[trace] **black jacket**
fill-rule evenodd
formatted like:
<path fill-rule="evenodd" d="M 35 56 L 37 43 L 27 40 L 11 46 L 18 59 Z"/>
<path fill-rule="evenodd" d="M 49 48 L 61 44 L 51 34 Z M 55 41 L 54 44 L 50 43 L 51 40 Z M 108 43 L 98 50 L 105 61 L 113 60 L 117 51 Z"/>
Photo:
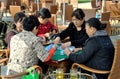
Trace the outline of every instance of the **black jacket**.
<path fill-rule="evenodd" d="M 83 47 L 85 42 L 88 38 L 88 34 L 87 36 L 85 29 L 85 25 L 83 24 L 81 27 L 83 28 L 79 31 L 77 31 L 77 29 L 73 23 L 71 22 L 67 28 L 60 33 L 58 34 L 61 39 L 62 40 L 69 36 L 70 38 L 70 39 L 72 46 L 79 47 Z"/>
<path fill-rule="evenodd" d="M 85 46 L 82 51 L 82 53 L 77 54 L 73 53 L 75 54 L 70 54 L 69 57 L 71 60 L 77 63 L 80 63 L 85 64 L 90 67 L 97 69 L 106 70 L 110 70 L 113 62 L 114 52 L 114 47 L 111 41 L 111 40 L 104 30 L 100 30 L 102 31 L 98 31 L 91 37 L 86 41 Z"/>

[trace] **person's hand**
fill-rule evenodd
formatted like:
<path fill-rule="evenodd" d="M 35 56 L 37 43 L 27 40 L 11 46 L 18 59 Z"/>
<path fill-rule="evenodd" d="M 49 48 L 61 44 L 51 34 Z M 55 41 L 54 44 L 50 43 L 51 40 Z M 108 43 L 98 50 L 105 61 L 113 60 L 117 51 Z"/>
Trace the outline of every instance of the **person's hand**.
<path fill-rule="evenodd" d="M 68 42 L 64 43 L 61 45 L 62 49 L 64 49 L 72 44 L 70 43 L 72 42 Z"/>
<path fill-rule="evenodd" d="M 45 36 L 40 36 L 42 44 L 43 43 L 47 42 L 46 41 L 46 40 Z"/>
<path fill-rule="evenodd" d="M 71 52 L 75 52 L 74 53 L 79 51 L 83 49 L 81 48 L 76 48 Z"/>
<path fill-rule="evenodd" d="M 57 44 L 54 44 L 53 47 L 54 48 L 56 49 L 57 48 Z"/>
<path fill-rule="evenodd" d="M 54 41 L 53 40 L 54 44 L 58 44 L 60 40 L 60 37 L 56 37 Z"/>
<path fill-rule="evenodd" d="M 68 57 L 71 52 L 69 49 L 70 48 L 65 48 L 64 52 Z"/>
<path fill-rule="evenodd" d="M 54 30 L 53 29 L 52 34 L 56 34 L 56 30 Z"/>
<path fill-rule="evenodd" d="M 50 37 L 50 34 L 49 33 L 45 33 L 45 37 Z"/>

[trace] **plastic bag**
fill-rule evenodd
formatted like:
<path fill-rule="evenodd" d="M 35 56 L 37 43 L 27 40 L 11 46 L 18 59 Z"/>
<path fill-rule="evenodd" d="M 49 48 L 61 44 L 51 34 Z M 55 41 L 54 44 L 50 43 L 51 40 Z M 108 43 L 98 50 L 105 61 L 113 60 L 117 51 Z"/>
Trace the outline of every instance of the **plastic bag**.
<path fill-rule="evenodd" d="M 35 68 L 30 68 L 29 70 L 28 68 L 29 74 L 28 75 L 24 75 L 23 74 L 22 79 L 40 79 L 40 76 L 37 72 Z"/>

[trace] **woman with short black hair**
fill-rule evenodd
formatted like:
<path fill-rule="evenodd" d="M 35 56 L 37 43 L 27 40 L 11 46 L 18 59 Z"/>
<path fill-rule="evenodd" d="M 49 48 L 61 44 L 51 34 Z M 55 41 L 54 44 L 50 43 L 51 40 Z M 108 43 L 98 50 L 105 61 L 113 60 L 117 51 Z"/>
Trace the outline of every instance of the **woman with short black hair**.
<path fill-rule="evenodd" d="M 7 67 L 7 75 L 12 75 L 16 74 L 20 72 L 22 72 L 26 69 L 34 65 L 37 65 L 38 63 L 39 58 L 42 62 L 44 62 L 49 61 L 53 55 L 55 51 L 56 47 L 56 45 L 53 45 L 53 48 L 50 49 L 49 52 L 45 50 L 44 46 L 42 44 L 41 38 L 36 36 L 38 30 L 39 22 L 37 17 L 33 15 L 30 16 L 25 18 L 23 22 L 23 31 L 20 33 L 15 35 L 11 38 L 10 47 L 10 55 Z M 22 78 L 18 78 L 16 79 L 20 79 Z"/>

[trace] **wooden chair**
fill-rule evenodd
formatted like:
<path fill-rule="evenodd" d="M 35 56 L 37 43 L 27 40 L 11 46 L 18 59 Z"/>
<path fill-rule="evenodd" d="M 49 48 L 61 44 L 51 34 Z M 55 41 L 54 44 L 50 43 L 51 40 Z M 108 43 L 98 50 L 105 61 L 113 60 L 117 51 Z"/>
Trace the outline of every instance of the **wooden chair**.
<path fill-rule="evenodd" d="M 105 29 L 109 36 L 110 34 L 111 36 L 111 30 L 112 28 L 109 21 L 110 19 L 110 12 L 108 11 L 106 12 L 101 13 L 101 21 L 102 23 L 106 23 L 106 28 Z"/>
<path fill-rule="evenodd" d="M 73 5 L 73 8 L 78 8 L 78 0 L 70 0 L 70 4 Z"/>
<path fill-rule="evenodd" d="M 10 51 L 6 49 L 0 49 L 0 64 L 3 65 L 7 65 L 9 57 L 9 55 Z M 0 67 L 0 75 L 1 73 L 1 65 Z"/>
<path fill-rule="evenodd" d="M 30 5 L 29 10 L 30 12 L 34 12 L 37 11 L 37 4 L 35 2 L 31 2 Z"/>
<path fill-rule="evenodd" d="M 10 5 L 9 8 L 10 8 L 10 12 L 13 19 L 14 17 L 14 16 L 17 12 L 21 12 L 21 7 L 19 6 L 14 5 Z"/>
<path fill-rule="evenodd" d="M 68 4 L 65 4 L 65 15 L 63 15 L 63 4 L 61 4 L 61 10 L 62 14 L 65 18 L 65 20 L 72 21 L 72 17 L 71 17 L 73 10 L 74 6 L 73 8 L 73 5 L 69 4 L 71 5 Z"/>
<path fill-rule="evenodd" d="M 49 3 L 53 2 L 53 0 L 41 0 L 41 3 Z"/>
<path fill-rule="evenodd" d="M 42 68 L 39 66 L 35 65 L 31 67 L 26 70 L 27 71 L 21 72 L 19 73 L 14 75 L 10 75 L 0 76 L 0 79 L 6 79 L 7 78 L 8 79 L 20 77 L 24 75 L 28 75 L 29 73 L 29 69 L 34 68 L 35 68 L 38 73 L 39 74 L 41 78 L 39 79 L 42 79 Z"/>
<path fill-rule="evenodd" d="M 109 11 L 101 13 L 101 21 L 109 21 L 110 17 L 110 12 Z"/>
<path fill-rule="evenodd" d="M 65 12 L 65 20 L 72 21 L 72 17 L 71 17 L 73 10 L 73 5 L 66 5 Z"/>
<path fill-rule="evenodd" d="M 6 62 L 8 62 L 8 58 L 2 58 L 4 59 L 0 59 L 0 75 L 1 73 L 1 66 L 5 65 Z"/>
<path fill-rule="evenodd" d="M 111 11 L 110 18 L 110 19 L 115 20 L 120 20 L 120 14 L 119 9 L 117 3 L 111 3 L 109 7 L 110 7 L 110 13 Z"/>
<path fill-rule="evenodd" d="M 29 8 L 30 6 L 30 2 L 32 2 L 32 0 L 21 0 L 21 4 L 24 4 L 26 8 Z"/>
<path fill-rule="evenodd" d="M 91 4 L 92 8 L 96 8 L 96 0 L 91 0 Z"/>
<path fill-rule="evenodd" d="M 120 1 L 118 4 L 117 2 L 118 10 L 120 10 Z"/>
<path fill-rule="evenodd" d="M 10 51 L 7 49 L 0 49 L 0 58 L 9 58 Z M 7 63 L 7 62 L 6 61 L 6 63 Z"/>
<path fill-rule="evenodd" d="M 62 3 L 64 2 L 68 4 L 69 4 L 70 0 L 56 0 L 55 3 L 60 3 L 58 2 Z"/>
<path fill-rule="evenodd" d="M 95 8 L 91 8 L 93 9 L 83 9 L 83 11 L 85 14 L 85 20 L 89 20 L 88 19 L 96 16 L 96 13 L 97 9 Z"/>
<path fill-rule="evenodd" d="M 53 5 L 53 0 L 40 0 L 40 1 L 42 5 L 42 7 L 48 8 L 50 11 L 50 6 Z"/>
<path fill-rule="evenodd" d="M 19 5 L 20 6 L 21 5 L 21 1 L 19 0 L 0 0 L 2 2 L 3 2 L 6 8 L 7 11 L 9 9 L 9 5 Z"/>
<path fill-rule="evenodd" d="M 56 26 L 57 26 L 57 15 L 56 14 L 52 14 L 51 18 L 49 20 L 50 22 Z"/>
<path fill-rule="evenodd" d="M 75 63 L 72 65 L 72 69 L 73 68 L 79 67 L 85 70 L 93 73 L 102 74 L 109 74 L 108 79 L 119 79 L 120 77 L 119 72 L 120 74 L 120 62 L 119 64 L 120 60 L 120 51 L 119 53 L 120 47 L 120 39 L 117 39 L 115 43 L 115 49 L 114 58 L 111 70 L 110 71 L 104 70 L 99 70 L 91 68 L 82 64 Z"/>
<path fill-rule="evenodd" d="M 110 11 L 110 7 L 109 7 L 112 2 L 113 1 L 106 1 L 106 10 L 109 11 Z"/>
<path fill-rule="evenodd" d="M 58 10 L 58 6 L 56 5 L 52 5 L 51 4 L 50 9 L 51 14 L 56 14 Z"/>
<path fill-rule="evenodd" d="M 110 16 L 110 21 L 112 28 L 112 33 L 115 34 L 119 34 L 119 27 L 120 17 L 119 4 L 120 3 L 111 3 L 109 7 L 110 7 L 110 13 L 111 11 Z"/>

